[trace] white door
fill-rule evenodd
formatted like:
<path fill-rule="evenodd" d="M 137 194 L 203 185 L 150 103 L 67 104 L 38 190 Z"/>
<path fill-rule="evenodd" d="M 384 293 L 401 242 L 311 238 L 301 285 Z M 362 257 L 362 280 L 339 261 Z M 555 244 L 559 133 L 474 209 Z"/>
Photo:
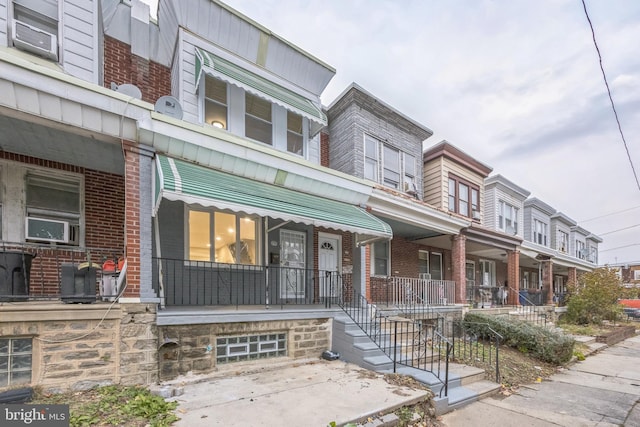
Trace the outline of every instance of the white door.
<path fill-rule="evenodd" d="M 319 235 L 318 246 L 318 250 L 319 290 L 320 297 L 325 297 L 329 296 L 334 297 L 339 294 L 339 285 L 340 283 L 338 279 L 340 243 L 340 237 L 338 236 L 323 233 Z"/>
<path fill-rule="evenodd" d="M 281 269 L 280 278 L 280 298 L 305 298 L 306 252 L 306 237 L 305 233 L 296 231 L 281 229 L 280 234 L 281 251 L 280 258 Z"/>

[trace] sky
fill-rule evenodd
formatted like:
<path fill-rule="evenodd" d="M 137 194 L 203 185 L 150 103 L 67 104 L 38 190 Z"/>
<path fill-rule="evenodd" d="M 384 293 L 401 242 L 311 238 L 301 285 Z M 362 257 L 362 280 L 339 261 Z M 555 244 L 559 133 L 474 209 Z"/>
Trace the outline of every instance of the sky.
<path fill-rule="evenodd" d="M 640 0 L 585 0 L 624 138 L 625 148 L 606 89 L 592 35 L 581 0 L 225 0 L 227 4 L 336 69 L 336 73 L 320 98 L 327 107 L 352 81 L 402 113 L 435 132 L 424 144 L 425 149 L 445 139 L 532 194 L 572 219 L 588 231 L 602 237 L 603 243 L 599 245 L 599 263 L 613 265 L 640 264 L 640 173 Z"/>

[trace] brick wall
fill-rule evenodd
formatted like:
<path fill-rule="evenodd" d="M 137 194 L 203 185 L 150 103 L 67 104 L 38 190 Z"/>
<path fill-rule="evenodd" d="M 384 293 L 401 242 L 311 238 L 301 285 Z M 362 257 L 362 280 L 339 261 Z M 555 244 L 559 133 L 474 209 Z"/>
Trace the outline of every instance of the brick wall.
<path fill-rule="evenodd" d="M 127 83 L 136 85 L 142 91 L 142 100 L 153 103 L 161 96 L 167 95 L 171 95 L 171 77 L 169 68 L 159 64 L 142 58 L 132 54 L 130 46 L 120 41 L 105 35 L 104 44 L 104 86 L 110 88 L 111 83 L 113 82 L 119 85 Z"/>
<path fill-rule="evenodd" d="M 125 142 L 125 178 L 127 190 L 125 194 L 125 210 L 126 214 L 125 223 L 125 232 L 127 267 L 127 286 L 123 297 L 140 297 L 140 252 L 141 248 L 140 211 L 140 157 L 135 143 Z"/>
<path fill-rule="evenodd" d="M 321 131 L 320 138 L 320 164 L 326 167 L 330 167 L 330 157 L 329 157 L 330 139 L 329 134 Z"/>

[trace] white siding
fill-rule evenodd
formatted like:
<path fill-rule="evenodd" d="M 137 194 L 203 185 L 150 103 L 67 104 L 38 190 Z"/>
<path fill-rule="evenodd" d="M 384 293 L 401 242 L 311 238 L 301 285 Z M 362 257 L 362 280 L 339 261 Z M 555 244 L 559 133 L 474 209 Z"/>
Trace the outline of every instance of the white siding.
<path fill-rule="evenodd" d="M 4 47 L 9 46 L 8 35 L 7 31 L 8 23 L 8 11 L 7 2 L 11 0 L 0 0 L 0 46 Z"/>
<path fill-rule="evenodd" d="M 490 188 L 485 188 L 485 203 L 482 207 L 482 224 L 487 227 L 498 231 L 498 198 L 497 194 L 498 192 L 495 186 L 494 186 Z M 523 226 L 519 225 L 519 229 Z"/>
<path fill-rule="evenodd" d="M 496 188 L 495 196 L 496 195 L 494 211 L 494 219 L 495 229 L 498 229 L 499 226 L 498 221 L 498 205 L 500 200 L 518 209 L 517 218 L 518 225 L 518 229 L 516 235 L 522 237 L 524 236 L 524 212 L 523 205 L 522 201 L 513 194 L 514 193 L 504 191 L 498 188 Z"/>
<path fill-rule="evenodd" d="M 60 21 L 62 25 L 61 34 L 61 61 L 66 72 L 74 76 L 93 83 L 99 84 L 98 59 L 99 46 L 97 0 L 65 0 L 62 7 L 62 15 Z"/>

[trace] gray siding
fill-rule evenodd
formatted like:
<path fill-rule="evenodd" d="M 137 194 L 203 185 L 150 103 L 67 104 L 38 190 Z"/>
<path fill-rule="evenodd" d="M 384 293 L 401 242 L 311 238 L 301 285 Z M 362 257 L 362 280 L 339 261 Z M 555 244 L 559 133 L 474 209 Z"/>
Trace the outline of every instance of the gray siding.
<path fill-rule="evenodd" d="M 67 0 L 63 2 L 61 21 L 62 25 L 61 34 L 61 58 L 65 71 L 74 76 L 90 82 L 98 84 L 98 59 L 99 50 L 98 23 L 98 2 L 94 0 Z"/>
<path fill-rule="evenodd" d="M 530 207 L 525 207 L 524 222 L 525 220 L 525 229 L 524 238 L 529 241 L 533 241 L 533 231 L 532 227 L 535 219 L 544 223 L 547 225 L 547 241 L 545 246 L 549 247 L 553 247 L 551 241 L 552 241 L 551 236 L 550 216 L 539 210 L 534 207 L 528 206 Z"/>
<path fill-rule="evenodd" d="M 498 217 L 498 191 L 495 186 L 490 188 L 485 188 L 485 202 L 483 207 L 484 212 L 482 214 L 482 224 L 487 227 L 495 230 L 499 230 Z M 522 228 L 521 223 L 518 228 Z"/>
<path fill-rule="evenodd" d="M 0 46 L 4 47 L 9 46 L 7 27 L 8 29 L 8 11 L 7 2 L 11 0 L 0 0 Z"/>

